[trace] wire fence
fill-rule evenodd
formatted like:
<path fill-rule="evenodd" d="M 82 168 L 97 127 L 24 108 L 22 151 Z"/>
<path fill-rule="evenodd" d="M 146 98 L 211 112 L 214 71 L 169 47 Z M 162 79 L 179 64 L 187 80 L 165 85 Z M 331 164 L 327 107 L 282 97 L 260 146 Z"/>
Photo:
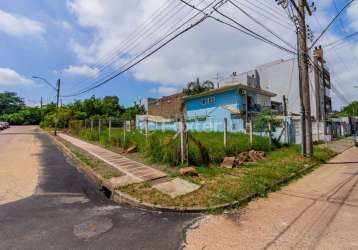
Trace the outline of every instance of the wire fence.
<path fill-rule="evenodd" d="M 97 119 L 77 120 L 69 122 L 69 131 L 71 134 L 86 140 L 98 142 L 106 147 L 114 147 L 120 150 L 125 151 L 134 146 L 148 158 L 157 162 L 162 162 L 174 165 L 189 164 L 194 164 L 199 165 L 211 162 L 220 163 L 225 156 L 234 156 L 242 152 L 253 149 L 257 150 L 268 151 L 276 147 L 278 142 L 287 143 L 293 143 L 295 135 L 295 126 L 290 119 L 271 121 L 256 119 L 250 119 L 247 123 L 239 119 L 196 119 L 174 120 L 164 119 L 160 120 L 150 116 L 137 116 L 136 121 L 130 121 L 112 118 L 106 119 Z"/>

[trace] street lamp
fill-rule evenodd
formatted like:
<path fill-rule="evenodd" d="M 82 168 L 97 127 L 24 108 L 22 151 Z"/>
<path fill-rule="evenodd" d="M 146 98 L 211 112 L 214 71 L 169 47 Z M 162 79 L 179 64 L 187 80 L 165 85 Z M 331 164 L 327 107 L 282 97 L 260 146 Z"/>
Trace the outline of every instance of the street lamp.
<path fill-rule="evenodd" d="M 57 82 L 56 86 L 52 85 L 48 80 L 42 77 L 36 76 L 31 77 L 34 79 L 38 79 L 43 81 L 44 82 L 49 86 L 56 91 L 56 113 L 55 124 L 55 128 L 54 135 L 57 136 L 58 123 L 59 105 L 60 86 L 61 82 L 59 78 L 57 81 Z"/>

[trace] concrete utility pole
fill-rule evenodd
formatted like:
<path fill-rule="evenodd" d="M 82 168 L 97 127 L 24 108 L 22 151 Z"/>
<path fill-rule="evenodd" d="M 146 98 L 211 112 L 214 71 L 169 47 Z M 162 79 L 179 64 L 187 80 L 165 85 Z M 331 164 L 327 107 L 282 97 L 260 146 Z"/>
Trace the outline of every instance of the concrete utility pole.
<path fill-rule="evenodd" d="M 55 128 L 54 135 L 57 136 L 58 125 L 59 115 L 59 107 L 60 91 L 60 86 L 61 82 L 59 78 L 57 81 L 56 90 L 56 111 L 55 124 Z"/>
<path fill-rule="evenodd" d="M 299 65 L 301 72 L 301 84 L 303 111 L 304 117 L 305 131 L 304 136 L 305 134 L 305 142 L 306 152 L 304 152 L 305 156 L 312 156 L 313 154 L 312 126 L 311 114 L 310 93 L 308 62 L 307 35 L 306 30 L 305 11 L 307 7 L 308 12 L 311 13 L 308 5 L 306 0 L 299 0 L 299 4 L 298 9 L 299 10 L 298 17 L 298 34 L 299 56 Z"/>
<path fill-rule="evenodd" d="M 40 109 L 41 115 L 40 113 L 41 117 L 41 122 L 43 122 L 43 99 L 41 95 L 40 105 Z"/>
<path fill-rule="evenodd" d="M 33 79 L 37 79 L 41 80 L 49 86 L 54 90 L 56 91 L 56 110 L 55 125 L 55 129 L 54 133 L 55 137 L 57 135 L 58 123 L 59 104 L 60 94 L 60 79 L 57 80 L 57 83 L 55 87 L 53 84 L 52 84 L 46 79 L 42 77 L 38 76 L 32 76 Z M 41 99 L 42 101 L 42 98 Z"/>

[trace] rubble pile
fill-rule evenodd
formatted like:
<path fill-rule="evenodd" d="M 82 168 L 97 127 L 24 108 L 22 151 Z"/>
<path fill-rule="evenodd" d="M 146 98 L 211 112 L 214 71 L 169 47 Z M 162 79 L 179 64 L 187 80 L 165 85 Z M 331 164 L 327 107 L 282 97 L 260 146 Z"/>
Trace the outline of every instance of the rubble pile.
<path fill-rule="evenodd" d="M 265 152 L 261 151 L 258 151 L 252 150 L 248 152 L 243 152 L 238 155 L 234 157 L 225 157 L 222 163 L 221 162 L 221 167 L 230 168 L 240 167 L 243 163 L 248 162 L 255 162 L 261 160 L 266 160 L 266 156 Z"/>

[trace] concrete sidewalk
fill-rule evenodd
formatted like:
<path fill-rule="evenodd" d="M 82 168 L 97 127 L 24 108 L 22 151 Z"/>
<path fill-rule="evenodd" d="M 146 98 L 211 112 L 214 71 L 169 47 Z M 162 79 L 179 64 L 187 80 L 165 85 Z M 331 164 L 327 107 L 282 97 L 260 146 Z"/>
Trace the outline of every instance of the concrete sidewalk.
<path fill-rule="evenodd" d="M 355 145 L 354 138 L 355 137 L 346 137 L 348 138 L 343 138 L 335 140 L 332 141 L 327 143 L 328 148 L 329 148 L 332 150 L 337 153 L 341 153 L 350 148 L 354 146 Z"/>
<path fill-rule="evenodd" d="M 187 232 L 187 242 L 186 249 L 311 249 L 358 249 L 358 148 L 350 148 L 310 174 L 277 192 L 270 194 L 268 198 L 261 198 L 248 204 L 246 208 L 234 211 L 226 216 L 207 216 Z"/>
<path fill-rule="evenodd" d="M 158 190 L 172 197 L 180 196 L 197 190 L 199 186 L 178 178 L 171 180 L 168 178 L 164 179 L 168 174 L 128 158 L 122 155 L 103 148 L 99 146 L 91 144 L 63 133 L 59 133 L 59 137 L 99 159 L 122 172 L 124 176 L 113 178 L 108 181 L 109 185 L 118 187 L 141 182 L 158 180 L 163 178 L 164 180 L 153 185 Z"/>

